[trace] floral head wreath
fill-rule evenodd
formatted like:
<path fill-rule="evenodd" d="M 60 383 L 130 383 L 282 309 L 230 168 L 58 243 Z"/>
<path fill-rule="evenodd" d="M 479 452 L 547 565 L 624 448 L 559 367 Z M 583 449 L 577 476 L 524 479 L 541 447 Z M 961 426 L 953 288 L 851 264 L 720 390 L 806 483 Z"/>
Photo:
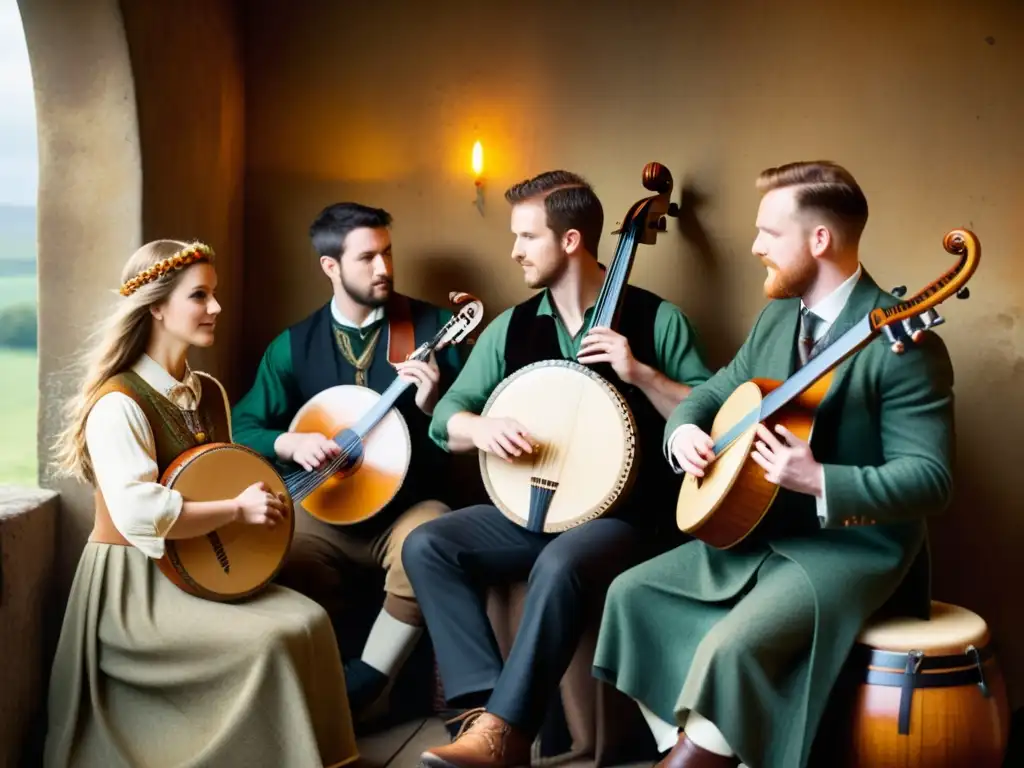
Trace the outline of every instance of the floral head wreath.
<path fill-rule="evenodd" d="M 137 275 L 122 285 L 119 292 L 124 296 L 129 296 L 144 285 L 157 279 L 170 272 L 178 270 L 198 262 L 211 259 L 214 255 L 213 248 L 203 243 L 194 243 L 177 252 L 171 256 L 155 264 Z"/>

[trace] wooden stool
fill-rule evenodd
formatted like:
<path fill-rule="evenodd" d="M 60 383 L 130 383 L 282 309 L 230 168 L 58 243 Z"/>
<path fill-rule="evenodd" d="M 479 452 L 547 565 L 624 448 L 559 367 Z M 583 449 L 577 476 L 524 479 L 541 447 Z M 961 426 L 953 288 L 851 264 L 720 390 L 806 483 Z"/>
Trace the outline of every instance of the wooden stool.
<path fill-rule="evenodd" d="M 896 617 L 869 623 L 860 635 L 848 662 L 855 667 L 860 680 L 846 727 L 849 736 L 836 755 L 847 766 L 885 766 L 895 768 L 950 768 L 964 766 L 975 768 L 998 768 L 1002 765 L 1009 733 L 1009 712 L 1005 682 L 991 648 L 989 630 L 983 618 L 962 607 L 933 600 L 930 620 Z"/>

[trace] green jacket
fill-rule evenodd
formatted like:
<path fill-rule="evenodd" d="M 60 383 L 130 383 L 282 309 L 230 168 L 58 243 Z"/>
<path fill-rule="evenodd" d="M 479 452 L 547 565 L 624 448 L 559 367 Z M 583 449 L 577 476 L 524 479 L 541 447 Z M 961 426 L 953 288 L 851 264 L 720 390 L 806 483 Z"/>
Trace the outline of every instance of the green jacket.
<path fill-rule="evenodd" d="M 924 518 L 944 511 L 951 497 L 954 446 L 952 365 L 943 341 L 931 332 L 920 345 L 912 345 L 903 355 L 895 355 L 881 334 L 835 368 L 833 383 L 819 410 L 810 444 L 817 460 L 824 464 L 827 516 L 825 528 L 841 528 L 847 519 L 865 517 L 883 524 L 870 533 L 885 536 L 891 531 L 887 524 L 900 524 L 923 532 Z M 692 422 L 708 432 L 719 408 L 737 386 L 755 377 L 785 380 L 795 371 L 795 349 L 799 318 L 799 299 L 773 301 L 766 306 L 734 359 L 682 402 L 670 416 L 665 431 L 665 443 L 678 426 Z M 899 300 L 882 291 L 865 271 L 829 334 L 835 340 L 874 308 L 894 306 Z"/>
<path fill-rule="evenodd" d="M 835 368 L 832 385 L 818 412 L 810 444 L 816 458 L 825 468 L 826 518 L 820 523 L 812 497 L 782 490 L 759 530 L 735 550 L 718 550 L 697 541 L 682 547 L 679 566 L 694 598 L 721 600 L 742 593 L 772 550 L 800 567 L 814 590 L 816 604 L 816 632 L 808 664 L 806 698 L 794 703 L 794 723 L 802 721 L 807 729 L 792 732 L 802 743 L 795 751 L 806 757 L 829 693 L 864 623 L 883 608 L 927 618 L 930 598 L 926 518 L 943 512 L 951 500 L 955 437 L 952 365 L 946 347 L 939 336 L 929 332 L 921 343 L 896 356 L 882 333 Z M 666 425 L 665 440 L 682 424 L 693 423 L 708 431 L 719 407 L 737 386 L 752 378 L 786 379 L 795 369 L 800 299 L 770 301 L 732 362 L 695 390 L 672 414 Z M 864 272 L 830 332 L 834 340 L 876 307 L 890 307 L 899 301 L 884 291 Z M 844 520 L 871 518 L 877 524 L 844 526 Z"/>

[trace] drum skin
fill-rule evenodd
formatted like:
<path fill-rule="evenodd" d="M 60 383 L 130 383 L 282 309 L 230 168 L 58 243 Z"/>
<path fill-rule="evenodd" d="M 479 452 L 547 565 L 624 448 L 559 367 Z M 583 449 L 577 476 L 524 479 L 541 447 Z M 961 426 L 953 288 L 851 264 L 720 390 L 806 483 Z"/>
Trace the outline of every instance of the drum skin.
<path fill-rule="evenodd" d="M 933 601 L 930 621 L 901 617 L 873 623 L 863 630 L 851 659 L 856 658 L 856 652 L 886 651 L 903 654 L 916 650 L 924 653 L 918 676 L 960 674 L 977 677 L 977 664 L 970 647 L 983 651 L 981 670 L 988 696 L 974 680 L 961 680 L 958 684 L 915 688 L 912 693 L 908 734 L 898 732 L 902 688 L 863 681 L 857 688 L 846 719 L 848 739 L 836 752 L 836 765 L 861 768 L 880 766 L 896 768 L 1001 768 L 1009 737 L 1009 709 L 1004 678 L 991 648 L 988 626 L 977 614 L 959 606 Z M 906 667 L 878 659 L 859 667 L 861 681 L 869 671 L 904 675 Z"/>
<path fill-rule="evenodd" d="M 209 443 L 184 451 L 166 470 L 161 481 L 163 485 L 179 492 L 186 501 L 210 501 L 233 498 L 254 482 L 263 481 L 270 492 L 286 495 L 286 515 L 284 521 L 273 527 L 233 522 L 209 534 L 188 539 L 166 539 L 165 557 L 157 562 L 161 570 L 184 591 L 209 600 L 220 601 L 240 600 L 261 590 L 277 575 L 292 541 L 294 530 L 294 512 L 283 480 L 267 459 L 244 446 L 226 443 Z"/>
<path fill-rule="evenodd" d="M 530 508 L 531 478 L 538 478 L 557 483 L 544 524 L 544 532 L 553 533 L 576 527 L 611 510 L 629 488 L 635 475 L 636 425 L 623 396 L 607 380 L 583 365 L 567 360 L 547 360 L 525 366 L 507 378 L 495 389 L 480 414 L 492 418 L 510 417 L 523 425 L 538 446 L 532 454 L 525 454 L 510 462 L 483 450 L 479 454 L 481 474 L 487 493 L 497 508 L 512 521 L 526 528 Z"/>

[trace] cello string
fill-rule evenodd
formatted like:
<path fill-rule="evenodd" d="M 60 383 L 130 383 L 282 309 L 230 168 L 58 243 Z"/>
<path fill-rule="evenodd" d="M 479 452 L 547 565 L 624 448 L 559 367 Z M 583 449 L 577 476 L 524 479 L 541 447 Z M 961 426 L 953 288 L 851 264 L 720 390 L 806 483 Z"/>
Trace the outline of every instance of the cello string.
<path fill-rule="evenodd" d="M 624 286 L 623 276 L 631 257 L 636 241 L 636 227 L 631 223 L 621 237 L 598 299 L 588 332 L 595 327 L 609 327 L 613 313 L 613 307 Z M 551 449 L 545 452 L 545 456 L 542 462 L 542 476 L 554 482 L 559 482 L 569 453 L 568 447 L 575 444 L 574 437 L 582 410 L 582 404 L 586 383 L 582 378 L 577 384 L 574 395 L 570 400 L 576 406 L 565 408 L 570 418 L 561 420 L 557 432 L 563 439 L 551 442 Z M 615 297 L 616 301 L 611 303 L 610 297 Z"/>

